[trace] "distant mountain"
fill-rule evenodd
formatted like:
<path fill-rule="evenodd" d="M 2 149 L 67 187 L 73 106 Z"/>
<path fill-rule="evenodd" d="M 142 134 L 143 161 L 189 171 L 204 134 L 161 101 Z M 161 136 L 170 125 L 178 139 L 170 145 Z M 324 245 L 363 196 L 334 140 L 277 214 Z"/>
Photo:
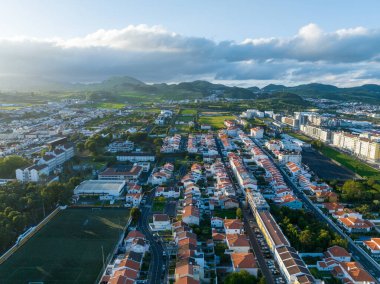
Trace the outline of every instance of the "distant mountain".
<path fill-rule="evenodd" d="M 283 92 L 287 87 L 283 85 L 280 85 L 270 84 L 261 89 L 262 92 Z"/>
<path fill-rule="evenodd" d="M 137 101 L 140 95 L 147 100 L 151 97 L 158 99 L 174 100 L 203 98 L 211 95 L 215 95 L 226 98 L 249 99 L 253 99 L 264 94 L 281 93 L 298 95 L 302 98 L 320 98 L 347 101 L 362 101 L 370 103 L 380 104 L 380 86 L 372 84 L 348 88 L 341 88 L 331 85 L 312 83 L 289 87 L 282 85 L 270 84 L 260 89 L 254 86 L 249 88 L 233 87 L 220 84 L 216 84 L 206 81 L 199 80 L 191 82 L 184 82 L 176 84 L 168 84 L 164 83 L 156 84 L 147 84 L 137 79 L 126 76 L 120 77 L 112 77 L 101 82 L 85 84 L 79 83 L 74 84 L 70 83 L 54 82 L 37 78 L 21 78 L 17 77 L 5 79 L 0 77 L 0 91 L 9 90 L 14 90 L 24 92 L 34 92 L 57 93 L 61 92 L 70 93 L 81 93 L 94 100 L 126 102 L 126 98 L 133 96 Z"/>
<path fill-rule="evenodd" d="M 304 98 L 316 98 L 337 100 L 348 101 L 361 101 L 371 103 L 380 104 L 380 85 L 371 84 L 360 86 L 348 88 L 341 88 L 331 85 L 322 84 L 316 83 L 311 83 L 307 84 L 289 87 L 284 86 L 280 85 L 269 85 L 261 89 L 264 92 L 272 93 L 285 92 L 297 94 Z"/>

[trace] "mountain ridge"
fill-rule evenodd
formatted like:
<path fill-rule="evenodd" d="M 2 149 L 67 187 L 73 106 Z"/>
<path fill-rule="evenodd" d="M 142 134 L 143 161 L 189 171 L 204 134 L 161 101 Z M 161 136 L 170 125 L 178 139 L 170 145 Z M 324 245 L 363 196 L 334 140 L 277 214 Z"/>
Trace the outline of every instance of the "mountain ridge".
<path fill-rule="evenodd" d="M 118 95 L 117 94 L 128 92 L 145 95 L 159 95 L 166 99 L 170 99 L 175 96 L 182 99 L 189 98 L 189 99 L 202 98 L 216 93 L 221 96 L 226 98 L 253 99 L 262 93 L 294 93 L 304 98 L 312 98 L 327 99 L 347 101 L 365 101 L 380 104 L 380 85 L 372 84 L 368 84 L 351 87 L 343 87 L 343 88 L 328 84 L 316 83 L 303 84 L 294 86 L 287 86 L 283 85 L 269 84 L 264 87 L 260 88 L 256 86 L 245 88 L 234 86 L 229 86 L 222 84 L 217 84 L 204 80 L 200 80 L 168 84 L 169 83 L 160 83 L 148 84 L 135 78 L 128 76 L 114 76 L 100 82 L 84 84 L 85 83 L 64 83 L 48 81 L 40 81 L 42 86 L 38 87 L 39 82 L 30 77 L 27 82 L 33 81 L 31 89 L 21 90 L 27 92 L 37 91 L 38 92 L 87 92 L 101 94 L 101 93 Z M 0 90 L 2 90 L 3 85 L 0 79 Z M 18 86 L 22 85 L 19 77 Z"/>

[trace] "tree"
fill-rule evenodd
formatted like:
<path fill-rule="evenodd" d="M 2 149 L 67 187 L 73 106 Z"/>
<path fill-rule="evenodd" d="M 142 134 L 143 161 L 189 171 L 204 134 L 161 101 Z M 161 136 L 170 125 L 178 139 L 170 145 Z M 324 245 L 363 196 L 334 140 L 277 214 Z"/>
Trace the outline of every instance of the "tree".
<path fill-rule="evenodd" d="M 87 142 L 86 140 L 85 147 L 86 149 L 93 153 L 96 153 L 97 149 L 97 147 L 96 143 L 92 140 L 88 140 Z"/>
<path fill-rule="evenodd" d="M 317 238 L 317 245 L 322 248 L 324 248 L 328 246 L 331 241 L 331 237 L 329 231 L 325 230 L 326 229 L 321 229 Z"/>
<path fill-rule="evenodd" d="M 361 201 L 370 199 L 370 195 L 371 195 L 366 189 L 363 183 L 359 181 L 349 180 L 343 184 L 343 185 L 341 189 L 343 198 L 348 201 Z"/>
<path fill-rule="evenodd" d="M 153 140 L 153 144 L 156 146 L 160 147 L 162 144 L 162 139 L 160 138 L 156 138 Z"/>
<path fill-rule="evenodd" d="M 367 184 L 371 187 L 372 187 L 377 183 L 376 180 L 372 177 L 367 180 Z"/>
<path fill-rule="evenodd" d="M 81 182 L 81 178 L 77 177 L 73 177 L 69 179 L 69 185 L 73 187 L 74 187 L 78 186 Z"/>
<path fill-rule="evenodd" d="M 241 271 L 232 273 L 227 276 L 224 282 L 226 284 L 253 284 L 257 283 L 257 278 L 250 274 L 245 270 L 241 270 Z"/>
<path fill-rule="evenodd" d="M 266 280 L 264 276 L 262 276 L 259 281 L 258 284 L 266 284 Z"/>
<path fill-rule="evenodd" d="M 237 208 L 236 211 L 236 217 L 240 219 L 242 219 L 243 215 L 241 208 Z"/>
<path fill-rule="evenodd" d="M 30 164 L 28 160 L 27 160 L 22 157 L 15 155 L 11 155 L 13 156 L 8 156 L 4 158 L 0 158 L 0 178 L 15 178 L 15 173 L 16 169 L 25 167 L 26 166 Z"/>
<path fill-rule="evenodd" d="M 78 142 L 76 145 L 77 150 L 80 152 L 82 152 L 84 150 L 85 146 L 83 142 Z"/>
<path fill-rule="evenodd" d="M 311 246 L 312 248 L 314 238 L 313 237 L 313 233 L 308 229 L 301 231 L 299 238 L 299 240 L 304 249 L 307 250 L 311 249 Z"/>
<path fill-rule="evenodd" d="M 139 218 L 141 214 L 141 212 L 139 208 L 137 207 L 133 207 L 130 212 L 130 216 L 135 223 Z"/>

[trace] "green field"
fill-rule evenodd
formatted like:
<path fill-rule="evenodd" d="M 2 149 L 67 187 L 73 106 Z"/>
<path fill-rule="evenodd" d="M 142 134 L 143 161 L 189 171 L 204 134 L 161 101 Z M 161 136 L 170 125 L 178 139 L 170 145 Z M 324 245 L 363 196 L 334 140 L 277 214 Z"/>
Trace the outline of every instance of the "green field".
<path fill-rule="evenodd" d="M 199 118 L 199 123 L 202 124 L 207 124 L 214 128 L 219 129 L 224 127 L 224 121 L 230 119 L 234 119 L 234 116 L 228 115 L 223 115 L 219 116 L 203 116 Z"/>
<path fill-rule="evenodd" d="M 177 119 L 177 121 L 181 121 L 186 122 L 194 121 L 194 117 L 192 116 L 178 116 Z"/>
<path fill-rule="evenodd" d="M 291 133 L 286 133 L 293 137 L 298 139 L 307 143 L 311 143 L 313 141 L 312 138 L 310 138 L 302 134 L 298 133 L 290 132 Z"/>
<path fill-rule="evenodd" d="M 379 171 L 356 159 L 347 154 L 338 151 L 328 146 L 324 145 L 320 148 L 317 149 L 326 156 L 338 162 L 349 169 L 363 177 L 372 178 L 376 178 L 374 179 L 380 180 L 380 173 Z"/>
<path fill-rule="evenodd" d="M 33 282 L 57 283 L 94 283 L 102 268 L 102 247 L 103 247 L 105 259 L 111 253 L 119 238 L 123 228 L 127 222 L 129 215 L 129 211 L 124 209 L 108 209 L 94 210 L 86 208 L 87 209 L 67 209 L 59 213 L 46 225 L 20 248 L 6 261 L 0 267 L 0 283 L 8 283 L 17 284 Z"/>
<path fill-rule="evenodd" d="M 178 132 L 183 133 L 187 133 L 187 135 L 190 131 L 190 129 L 189 125 L 185 124 L 181 125 L 175 125 L 175 129 L 176 128 Z"/>
<path fill-rule="evenodd" d="M 197 110 L 195 109 L 182 109 L 180 113 L 181 115 L 190 116 L 195 116 L 197 114 Z"/>

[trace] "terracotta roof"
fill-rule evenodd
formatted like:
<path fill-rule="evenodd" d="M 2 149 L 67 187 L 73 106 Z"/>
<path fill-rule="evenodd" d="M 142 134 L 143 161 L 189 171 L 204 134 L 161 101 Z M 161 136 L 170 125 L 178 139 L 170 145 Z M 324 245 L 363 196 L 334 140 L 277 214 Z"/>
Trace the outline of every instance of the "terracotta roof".
<path fill-rule="evenodd" d="M 347 250 L 339 246 L 333 246 L 327 249 L 327 254 L 332 257 L 351 257 Z"/>
<path fill-rule="evenodd" d="M 175 283 L 176 284 L 197 284 L 201 283 L 199 281 L 187 276 L 186 277 L 182 277 L 178 279 Z"/>
<path fill-rule="evenodd" d="M 257 264 L 254 256 L 253 253 L 232 253 L 231 255 L 231 259 L 233 266 L 233 267 L 242 269 L 257 268 Z"/>
<path fill-rule="evenodd" d="M 187 206 L 184 208 L 183 217 L 194 216 L 199 218 L 200 215 L 199 210 L 197 207 L 193 206 Z"/>
<path fill-rule="evenodd" d="M 133 270 L 139 271 L 138 270 L 140 269 L 140 265 L 139 263 L 134 261 L 130 259 L 123 259 L 118 266 L 121 267 L 127 267 Z"/>
<path fill-rule="evenodd" d="M 353 217 L 347 217 L 345 218 L 341 218 L 339 219 L 345 226 L 349 228 L 364 229 L 373 227 L 373 225 L 370 221 L 357 218 Z"/>
<path fill-rule="evenodd" d="M 370 240 L 366 241 L 364 241 L 364 244 L 368 246 L 371 250 L 380 251 L 380 238 L 371 238 Z"/>
<path fill-rule="evenodd" d="M 127 236 L 126 239 L 137 238 L 141 238 L 145 239 L 145 235 L 139 231 L 135 230 L 131 231 L 130 231 Z"/>
<path fill-rule="evenodd" d="M 154 214 L 153 217 L 153 221 L 159 221 L 157 222 L 164 221 L 168 221 L 170 220 L 168 215 L 166 214 Z"/>
<path fill-rule="evenodd" d="M 185 264 L 187 265 L 177 266 L 175 269 L 175 274 L 179 276 L 179 277 L 183 276 L 192 275 L 194 274 L 194 269 L 192 264 Z"/>
<path fill-rule="evenodd" d="M 224 221 L 224 225 L 226 229 L 242 229 L 244 226 L 242 222 L 238 219 L 225 219 Z"/>
<path fill-rule="evenodd" d="M 250 247 L 250 245 L 246 235 L 242 234 L 227 234 L 226 237 L 229 247 Z"/>
<path fill-rule="evenodd" d="M 212 236 L 213 240 L 218 241 L 224 241 L 226 237 L 225 234 L 214 232 L 216 233 L 212 233 Z"/>
<path fill-rule="evenodd" d="M 374 282 L 375 284 L 375 279 L 366 271 L 364 270 L 358 262 L 344 262 L 339 265 L 342 267 L 343 271 L 344 270 L 349 274 L 354 281 L 359 282 L 363 282 L 365 281 L 370 282 Z"/>
<path fill-rule="evenodd" d="M 125 284 L 129 283 L 127 281 L 127 277 L 121 275 L 117 275 L 119 276 L 112 277 L 108 283 L 109 284 Z"/>

